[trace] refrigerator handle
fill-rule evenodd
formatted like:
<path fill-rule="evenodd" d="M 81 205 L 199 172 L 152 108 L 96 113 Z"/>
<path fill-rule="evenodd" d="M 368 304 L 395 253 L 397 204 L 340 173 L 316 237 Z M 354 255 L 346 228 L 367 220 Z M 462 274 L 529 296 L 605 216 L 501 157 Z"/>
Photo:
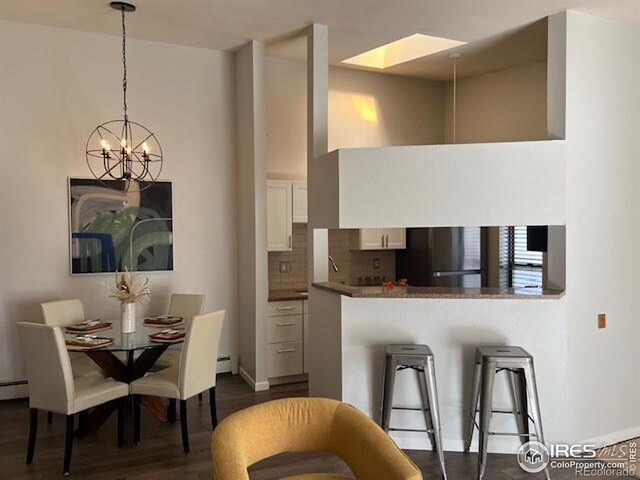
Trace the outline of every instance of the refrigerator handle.
<path fill-rule="evenodd" d="M 456 276 L 465 275 L 475 275 L 484 273 L 484 270 L 468 270 L 446 271 L 437 271 L 432 273 L 433 278 L 442 277 Z"/>

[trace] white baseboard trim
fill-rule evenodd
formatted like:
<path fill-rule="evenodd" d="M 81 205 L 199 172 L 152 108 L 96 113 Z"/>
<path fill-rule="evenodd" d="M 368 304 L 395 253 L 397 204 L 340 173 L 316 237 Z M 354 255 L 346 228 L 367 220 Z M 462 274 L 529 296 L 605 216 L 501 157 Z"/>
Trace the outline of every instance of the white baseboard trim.
<path fill-rule="evenodd" d="M 240 366 L 238 370 L 240 375 L 247 384 L 256 392 L 269 390 L 269 381 L 257 382 Z"/>
<path fill-rule="evenodd" d="M 603 435 L 586 440 L 580 443 L 585 444 L 594 444 L 598 448 L 604 446 L 608 446 L 628 440 L 634 438 L 640 437 L 640 426 L 635 426 L 627 429 Z"/>

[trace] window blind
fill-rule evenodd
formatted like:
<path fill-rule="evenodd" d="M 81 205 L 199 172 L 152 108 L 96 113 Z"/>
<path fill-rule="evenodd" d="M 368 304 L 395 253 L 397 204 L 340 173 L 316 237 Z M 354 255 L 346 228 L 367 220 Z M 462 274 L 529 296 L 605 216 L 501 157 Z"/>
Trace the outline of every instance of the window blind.
<path fill-rule="evenodd" d="M 543 252 L 527 251 L 527 230 L 526 226 L 515 226 L 513 227 L 501 227 L 500 232 L 500 284 L 504 287 L 520 288 L 525 287 L 541 287 L 543 282 L 542 274 L 543 260 Z"/>

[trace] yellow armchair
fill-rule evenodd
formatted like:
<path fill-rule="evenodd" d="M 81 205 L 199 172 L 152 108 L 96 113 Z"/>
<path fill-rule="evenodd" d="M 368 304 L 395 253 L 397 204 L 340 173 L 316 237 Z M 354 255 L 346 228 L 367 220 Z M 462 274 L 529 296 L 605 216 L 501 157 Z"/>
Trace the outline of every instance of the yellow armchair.
<path fill-rule="evenodd" d="M 318 451 L 331 452 L 344 460 L 358 480 L 422 480 L 421 472 L 411 461 L 379 427 L 365 415 L 350 405 L 333 400 L 317 398 L 287 398 L 256 405 L 233 414 L 219 424 L 212 436 L 212 459 L 217 480 L 249 480 L 247 468 L 260 460 L 285 452 L 299 452 Z M 334 475 L 311 474 L 288 477 L 288 480 L 313 480 L 344 479 L 349 477 Z"/>

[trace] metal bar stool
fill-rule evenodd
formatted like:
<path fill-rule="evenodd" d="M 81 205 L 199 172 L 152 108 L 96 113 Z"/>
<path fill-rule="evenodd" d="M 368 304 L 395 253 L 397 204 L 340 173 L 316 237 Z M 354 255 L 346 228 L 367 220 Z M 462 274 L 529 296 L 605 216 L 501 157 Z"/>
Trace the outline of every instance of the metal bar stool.
<path fill-rule="evenodd" d="M 473 382 L 471 412 L 469 416 L 468 437 L 465 446 L 465 452 L 469 452 L 475 426 L 479 430 L 478 465 L 478 480 L 482 480 L 485 473 L 486 467 L 488 440 L 489 435 L 504 435 L 519 436 L 523 444 L 531 440 L 536 440 L 544 445 L 544 438 L 533 361 L 533 357 L 521 347 L 513 346 L 481 346 L 476 349 L 475 367 Z M 508 372 L 513 404 L 512 410 L 505 410 L 493 409 L 492 404 L 493 387 L 495 374 L 502 371 Z M 518 433 L 504 432 L 490 432 L 490 422 L 492 413 L 500 413 L 513 414 L 516 418 L 518 425 Z M 529 419 L 533 422 L 536 433 L 529 433 Z M 550 480 L 548 471 L 545 467 L 544 471 L 545 479 Z M 479 411 L 479 426 L 474 418 Z M 532 409 L 529 416 L 529 405 Z"/>
<path fill-rule="evenodd" d="M 380 425 L 386 433 L 390 431 L 424 432 L 429 434 L 433 450 L 437 452 L 441 471 L 443 478 L 447 479 L 442 445 L 441 430 L 437 393 L 433 353 L 427 345 L 396 345 L 385 346 L 385 358 L 380 407 Z M 393 407 L 393 397 L 396 372 L 412 368 L 417 374 L 421 396 L 421 407 Z M 391 410 L 409 410 L 422 411 L 425 417 L 426 429 L 390 428 Z"/>

